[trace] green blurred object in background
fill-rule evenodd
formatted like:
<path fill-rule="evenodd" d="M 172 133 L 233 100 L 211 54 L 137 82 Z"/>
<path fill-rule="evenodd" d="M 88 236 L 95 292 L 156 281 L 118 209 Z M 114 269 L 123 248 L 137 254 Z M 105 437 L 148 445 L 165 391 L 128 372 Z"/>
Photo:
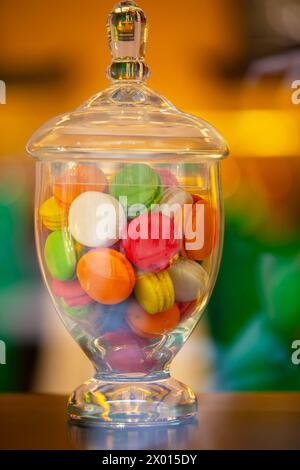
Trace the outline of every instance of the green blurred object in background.
<path fill-rule="evenodd" d="M 254 239 L 249 237 L 247 238 L 240 236 L 234 222 L 227 217 L 225 227 L 225 232 L 223 254 L 220 271 L 212 298 L 209 305 L 208 312 L 209 310 L 208 319 L 210 323 L 212 335 L 218 345 L 224 347 L 229 346 L 240 333 L 244 326 L 253 315 L 253 313 L 259 310 L 260 303 L 257 279 L 257 259 L 262 250 L 260 244 Z"/>
<path fill-rule="evenodd" d="M 265 303 L 271 326 L 276 329 L 286 338 L 295 339 L 300 332 L 300 253 L 296 252 L 294 258 L 276 259 L 269 260 L 268 267 L 264 272 L 263 284 L 265 288 Z"/>
<path fill-rule="evenodd" d="M 291 359 L 292 350 L 290 344 L 272 330 L 263 312 L 257 315 L 249 321 L 236 340 L 226 351 L 218 350 L 218 368 L 216 388 L 220 390 L 258 391 L 273 390 L 299 390 L 300 386 L 300 374 L 296 367 L 292 364 Z"/>
<path fill-rule="evenodd" d="M 26 183 L 25 171 L 21 166 L 16 169 L 13 165 L 3 166 L 0 183 L 0 338 L 6 345 L 6 365 L 0 365 L 0 391 L 18 391 L 27 390 L 30 386 L 31 379 L 37 353 L 38 338 L 36 327 L 30 332 L 31 326 L 36 320 L 36 303 L 32 298 L 35 288 L 35 270 L 36 266 L 33 243 L 31 235 L 32 225 L 30 192 Z"/>
<path fill-rule="evenodd" d="M 300 335 L 300 268 L 299 243 L 295 243 L 292 232 L 289 243 L 276 243 L 272 240 L 259 241 L 259 233 L 248 235 L 243 232 L 244 222 L 240 224 L 235 215 L 233 219 L 229 214 L 227 218 L 223 258 L 220 273 L 210 305 L 208 318 L 216 346 L 217 356 L 215 365 L 216 369 L 215 387 L 219 390 L 261 391 L 266 390 L 300 390 L 300 377 L 299 370 L 291 361 L 292 350 L 291 345 L 294 339 L 298 339 Z M 268 224 L 268 217 L 264 223 Z"/>

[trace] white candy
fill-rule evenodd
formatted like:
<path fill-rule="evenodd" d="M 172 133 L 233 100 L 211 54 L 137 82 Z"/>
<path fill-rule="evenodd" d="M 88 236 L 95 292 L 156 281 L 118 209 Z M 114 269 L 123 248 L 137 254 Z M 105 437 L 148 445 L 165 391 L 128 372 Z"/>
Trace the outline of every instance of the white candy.
<path fill-rule="evenodd" d="M 119 240 L 125 228 L 126 222 L 126 218 L 123 207 L 114 197 L 108 194 L 94 191 L 89 191 L 83 193 L 76 198 L 71 205 L 69 213 L 69 229 L 74 239 L 81 244 L 87 247 L 107 247 L 111 246 Z"/>
<path fill-rule="evenodd" d="M 170 216 L 175 215 L 177 211 L 181 209 L 184 205 L 193 203 L 193 196 L 188 193 L 180 188 L 173 187 L 166 190 L 163 195 L 160 201 L 160 211 L 165 215 Z"/>
<path fill-rule="evenodd" d="M 168 269 L 173 282 L 175 293 L 175 298 L 176 302 L 188 302 L 199 299 L 205 295 L 209 278 L 205 270 L 197 262 L 187 259 L 181 258 Z"/>

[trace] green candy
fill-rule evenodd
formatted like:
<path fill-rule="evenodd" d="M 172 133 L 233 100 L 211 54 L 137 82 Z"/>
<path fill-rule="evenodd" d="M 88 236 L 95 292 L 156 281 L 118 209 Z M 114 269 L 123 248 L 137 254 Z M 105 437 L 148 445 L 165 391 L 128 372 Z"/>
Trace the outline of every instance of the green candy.
<path fill-rule="evenodd" d="M 76 254 L 72 238 L 66 231 L 59 230 L 51 233 L 47 238 L 44 249 L 44 256 L 47 267 L 52 277 L 59 280 L 64 281 L 72 279 L 75 275 L 76 263 Z"/>
<path fill-rule="evenodd" d="M 159 202 L 162 192 L 162 188 L 160 176 L 149 166 L 145 164 L 131 164 L 123 167 L 123 169 L 114 176 L 111 182 L 110 189 L 110 193 L 117 199 L 121 197 L 127 197 L 127 205 L 129 209 L 133 206 L 144 205 L 148 209 L 151 205 Z"/>
<path fill-rule="evenodd" d="M 95 309 L 95 304 L 93 303 L 86 305 L 75 307 L 68 306 L 64 299 L 62 297 L 60 300 L 59 298 L 59 303 L 60 307 L 65 314 L 74 318 L 75 319 L 80 320 L 84 318 Z"/>

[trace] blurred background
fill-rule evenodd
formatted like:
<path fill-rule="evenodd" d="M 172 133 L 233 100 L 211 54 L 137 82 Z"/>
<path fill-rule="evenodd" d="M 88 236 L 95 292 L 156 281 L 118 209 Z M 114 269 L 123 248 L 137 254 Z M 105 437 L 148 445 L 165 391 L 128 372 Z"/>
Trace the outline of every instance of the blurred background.
<path fill-rule="evenodd" d="M 173 363 L 173 374 L 196 390 L 300 390 L 300 367 L 291 363 L 291 342 L 300 338 L 300 107 L 291 103 L 292 82 L 300 78 L 300 0 L 185 0 L 184 4 L 178 0 L 139 0 L 151 23 L 147 60 L 152 72 L 149 85 L 170 99 L 181 109 L 196 114 L 213 123 L 225 137 L 231 149 L 231 157 L 222 164 L 226 217 L 224 252 L 220 273 L 206 316 Z M 32 132 L 51 117 L 73 108 L 107 85 L 105 70 L 110 61 L 105 28 L 107 15 L 115 0 L 0 0 L 0 79 L 5 81 L 7 89 L 6 104 L 0 106 L 0 339 L 6 342 L 6 365 L 0 365 L 0 391 L 30 391 L 67 393 L 93 374 L 89 362 L 60 324 L 39 276 L 34 245 L 33 226 L 34 164 L 25 154 L 24 147 Z"/>

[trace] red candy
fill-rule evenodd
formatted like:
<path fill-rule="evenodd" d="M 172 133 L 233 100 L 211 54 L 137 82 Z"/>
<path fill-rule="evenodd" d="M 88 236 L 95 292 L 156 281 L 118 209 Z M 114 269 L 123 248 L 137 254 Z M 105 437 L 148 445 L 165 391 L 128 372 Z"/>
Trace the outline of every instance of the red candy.
<path fill-rule="evenodd" d="M 177 255 L 180 249 L 180 243 L 178 239 L 175 239 L 175 230 L 174 221 L 164 214 L 157 212 L 145 212 L 131 221 L 127 227 L 126 237 L 121 242 L 121 248 L 131 262 L 140 270 L 148 272 L 158 272 L 168 267 L 173 258 Z"/>
<path fill-rule="evenodd" d="M 78 281 L 79 280 L 64 281 L 60 281 L 56 279 L 53 279 L 52 284 L 52 289 L 53 293 L 56 297 L 60 297 L 64 298 L 66 304 L 71 307 L 83 306 L 89 304 L 94 302 L 86 293 L 82 288 Z"/>
<path fill-rule="evenodd" d="M 195 301 L 183 302 L 179 302 L 177 303 L 180 313 L 181 321 L 185 320 L 194 312 L 197 305 L 197 300 L 193 300 Z"/>

